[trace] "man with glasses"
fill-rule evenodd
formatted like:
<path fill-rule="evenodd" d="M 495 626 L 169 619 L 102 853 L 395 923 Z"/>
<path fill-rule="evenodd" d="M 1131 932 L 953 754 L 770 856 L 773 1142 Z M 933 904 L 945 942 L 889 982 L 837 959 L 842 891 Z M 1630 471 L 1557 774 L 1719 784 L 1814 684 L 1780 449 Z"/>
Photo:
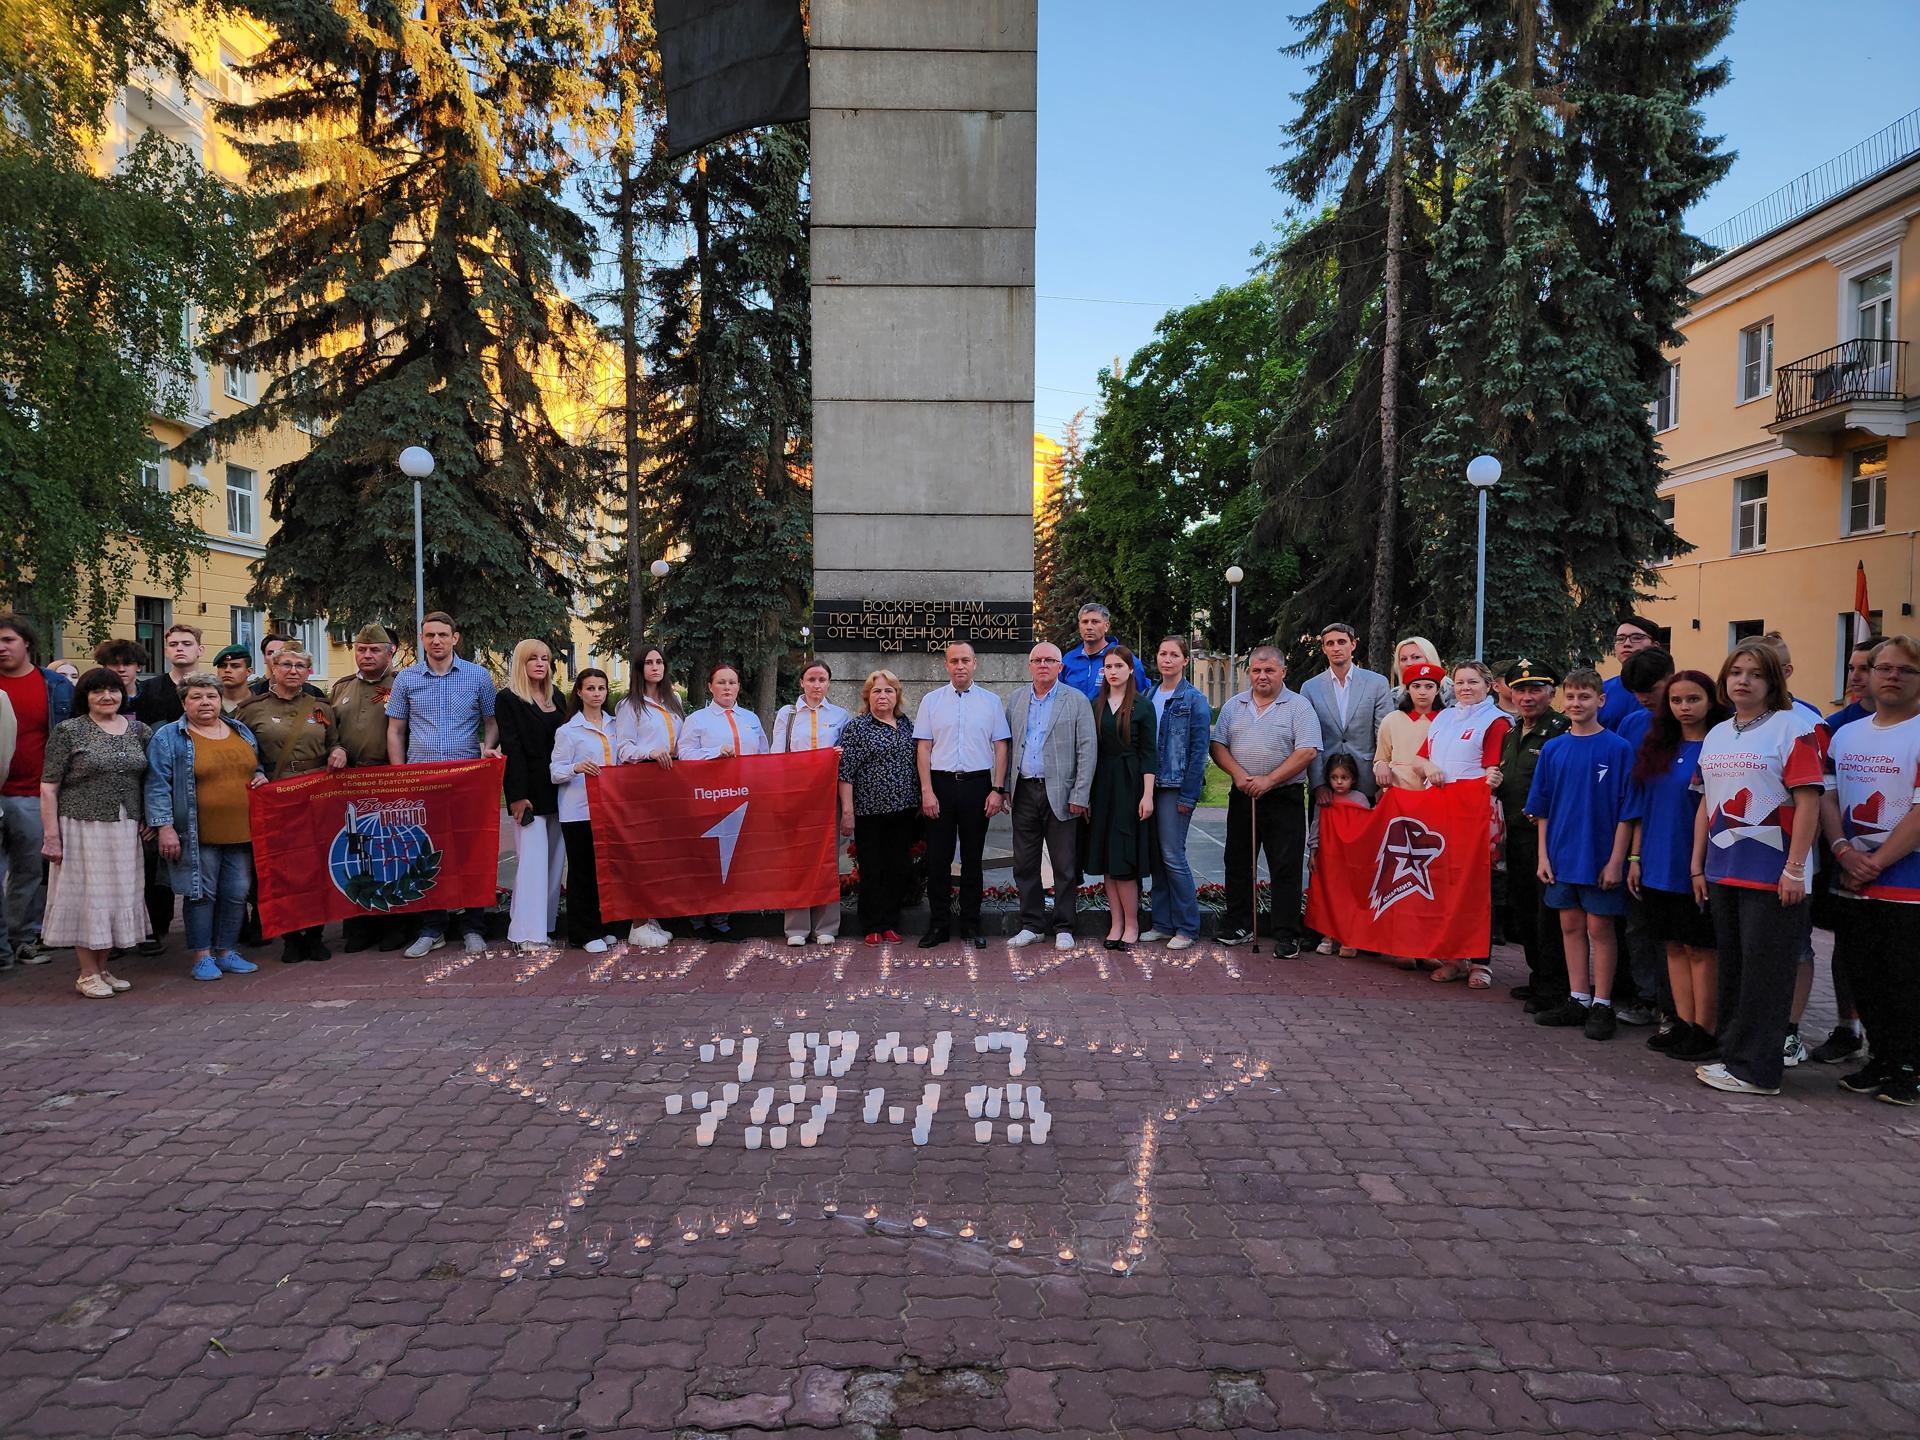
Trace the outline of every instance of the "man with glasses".
<path fill-rule="evenodd" d="M 1027 659 L 1032 683 L 1008 701 L 1009 771 L 1012 786 L 1011 829 L 1012 868 L 1019 897 L 1021 928 L 1009 941 L 1014 948 L 1027 947 L 1051 927 L 1057 949 L 1070 950 L 1074 944 L 1075 888 L 1069 881 L 1077 866 L 1077 823 L 1087 815 L 1097 755 L 1097 729 L 1091 705 L 1079 691 L 1060 683 L 1062 658 L 1058 647 L 1043 641 L 1033 647 Z M 1049 917 L 1041 876 L 1041 851 L 1043 843 L 1054 870 L 1056 899 Z"/>
<path fill-rule="evenodd" d="M 1622 667 L 1631 655 L 1658 645 L 1659 628 L 1651 621 L 1636 615 L 1629 615 L 1618 621 L 1613 639 L 1613 656 Z M 1603 702 L 1598 717 L 1601 727 L 1616 732 L 1622 721 L 1643 709 L 1633 693 L 1627 689 L 1622 676 L 1617 675 L 1604 683 Z"/>
<path fill-rule="evenodd" d="M 1844 953 L 1874 1056 L 1865 1067 L 1842 1078 L 1840 1088 L 1906 1108 L 1920 1103 L 1920 978 L 1912 963 L 1920 945 L 1920 805 L 1914 804 L 1920 768 L 1920 641 L 1903 635 L 1885 641 L 1874 653 L 1869 675 L 1874 714 L 1864 722 L 1848 725 L 1832 738 L 1826 760 L 1831 784 L 1821 803 L 1823 835 L 1841 874 L 1836 883 L 1836 958 Z"/>

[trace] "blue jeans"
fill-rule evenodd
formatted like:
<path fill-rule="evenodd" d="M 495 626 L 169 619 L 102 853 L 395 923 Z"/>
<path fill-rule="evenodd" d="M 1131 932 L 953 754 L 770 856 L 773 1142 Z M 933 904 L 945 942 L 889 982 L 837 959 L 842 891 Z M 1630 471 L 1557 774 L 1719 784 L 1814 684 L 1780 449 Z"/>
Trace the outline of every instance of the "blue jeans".
<path fill-rule="evenodd" d="M 183 917 L 186 947 L 191 952 L 210 951 L 217 954 L 232 950 L 238 941 L 251 882 L 251 850 L 248 844 L 204 845 L 199 846 L 199 858 L 202 898 L 184 900 Z"/>
<path fill-rule="evenodd" d="M 1197 939 L 1200 921 L 1195 881 L 1185 852 L 1192 812 L 1182 814 L 1179 808 L 1180 790 L 1169 787 L 1154 790 L 1154 815 L 1158 842 L 1151 897 L 1152 928 Z"/>

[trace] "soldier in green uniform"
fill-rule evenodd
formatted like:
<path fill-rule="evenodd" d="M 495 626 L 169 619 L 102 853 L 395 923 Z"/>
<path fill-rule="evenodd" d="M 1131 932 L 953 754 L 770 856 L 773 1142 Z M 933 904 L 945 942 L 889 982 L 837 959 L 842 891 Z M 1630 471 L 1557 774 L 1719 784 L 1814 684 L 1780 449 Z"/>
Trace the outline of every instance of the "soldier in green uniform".
<path fill-rule="evenodd" d="M 337 738 L 351 768 L 388 765 L 386 706 L 393 686 L 395 645 L 388 633 L 378 625 L 366 624 L 352 639 L 356 672 L 335 682 L 329 697 L 337 723 Z M 342 923 L 342 949 L 349 954 L 374 948 L 397 949 L 407 941 L 400 927 L 384 916 L 355 916 Z"/>
<path fill-rule="evenodd" d="M 1507 933 L 1521 944 L 1529 969 L 1529 981 L 1511 991 L 1531 1014 L 1549 1008 L 1567 996 L 1567 975 L 1557 916 L 1545 909 L 1537 876 L 1537 829 L 1524 807 L 1541 750 L 1549 740 L 1567 731 L 1569 721 L 1551 707 L 1559 676 L 1549 668 L 1523 657 L 1508 667 L 1503 677 L 1519 716 L 1503 743 L 1500 766 L 1488 776 L 1502 805 L 1506 827 L 1506 889 L 1508 904 Z"/>
<path fill-rule="evenodd" d="M 338 742 L 336 721 L 332 706 L 306 692 L 313 662 L 304 652 L 291 645 L 279 649 L 270 664 L 267 691 L 240 706 L 234 717 L 251 729 L 257 739 L 262 767 L 272 781 L 325 768 L 345 768 L 349 757 Z M 321 926 L 286 934 L 281 959 L 285 964 L 327 960 L 332 953 L 323 944 Z"/>

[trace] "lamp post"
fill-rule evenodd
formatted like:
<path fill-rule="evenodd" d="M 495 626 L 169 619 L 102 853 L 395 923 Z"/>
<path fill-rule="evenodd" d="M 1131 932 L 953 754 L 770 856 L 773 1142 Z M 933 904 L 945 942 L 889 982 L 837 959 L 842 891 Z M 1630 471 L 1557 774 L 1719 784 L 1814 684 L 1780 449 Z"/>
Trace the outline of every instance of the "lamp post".
<path fill-rule="evenodd" d="M 800 634 L 806 659 L 810 662 L 812 655 L 811 637 L 812 633 L 810 626 L 803 625 L 800 629 Z"/>
<path fill-rule="evenodd" d="M 1481 454 L 1469 462 L 1466 473 L 1468 481 L 1478 492 L 1478 529 L 1474 656 L 1476 660 L 1484 660 L 1484 624 L 1488 490 L 1499 481 L 1502 471 L 1500 461 L 1492 455 Z"/>
<path fill-rule="evenodd" d="M 434 456 L 425 448 L 417 445 L 404 448 L 398 458 L 399 469 L 413 481 L 414 546 L 415 550 L 416 646 L 424 623 L 424 558 L 422 481 L 435 470 Z"/>
<path fill-rule="evenodd" d="M 1236 564 L 1229 567 L 1223 575 L 1230 587 L 1230 662 L 1228 696 L 1237 693 L 1237 599 L 1238 587 L 1244 579 L 1244 570 Z"/>
<path fill-rule="evenodd" d="M 645 630 L 645 592 L 643 584 L 640 588 L 638 611 L 638 630 L 631 638 L 631 645 L 637 651 Z M 670 571 L 669 562 L 663 558 L 657 558 L 650 563 L 649 572 L 655 580 L 664 580 Z"/>

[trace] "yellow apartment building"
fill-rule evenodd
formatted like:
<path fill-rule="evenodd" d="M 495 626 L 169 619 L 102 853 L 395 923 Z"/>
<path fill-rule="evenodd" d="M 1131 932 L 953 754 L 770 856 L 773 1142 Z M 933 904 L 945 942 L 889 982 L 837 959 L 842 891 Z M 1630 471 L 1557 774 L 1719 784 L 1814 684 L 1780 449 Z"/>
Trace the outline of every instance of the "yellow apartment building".
<path fill-rule="evenodd" d="M 266 509 L 266 482 L 275 468 L 303 456 L 310 438 L 298 425 L 244 439 L 203 464 L 185 466 L 165 453 L 198 430 L 255 402 L 267 377 L 196 359 L 191 394 L 183 413 L 151 417 L 152 457 L 142 465 L 142 481 L 156 489 L 194 492 L 206 555 L 192 566 L 184 589 L 177 594 L 152 573 L 137 569 L 131 593 L 112 625 L 112 635 L 137 639 L 159 666 L 166 627 L 180 620 L 201 628 L 208 657 L 232 642 L 248 645 L 259 668 L 259 640 L 273 628 L 292 628 L 315 658 L 317 681 L 352 673 L 351 637 L 320 619 L 298 622 L 269 616 L 249 603 L 252 565 L 263 553 L 275 526 Z M 156 130 L 180 145 L 210 170 L 238 184 L 245 179 L 245 164 L 212 117 L 209 106 L 217 99 L 246 100 L 251 90 L 239 71 L 269 42 L 266 30 L 244 16 L 231 15 L 182 32 L 195 72 L 185 83 L 171 73 L 142 76 L 124 88 L 107 115 L 97 162 L 104 171 L 118 165 L 147 131 Z M 585 376 L 547 382 L 552 415 L 568 439 L 594 437 L 617 444 L 617 423 L 610 413 L 623 388 L 618 347 L 602 345 Z M 598 663 L 621 685 L 627 668 L 616 658 L 595 657 L 586 629 L 577 616 L 572 623 L 572 653 L 579 664 Z M 81 657 L 90 649 L 81 630 L 71 628 L 55 639 L 54 654 Z M 601 554 L 602 516 L 587 521 L 587 546 Z M 199 332 L 201 316 L 191 312 L 181 319 L 191 341 Z M 395 624 L 410 629 L 410 617 L 398 616 Z"/>
<path fill-rule="evenodd" d="M 1778 629 L 1793 650 L 1795 694 L 1825 708 L 1842 694 L 1858 564 L 1864 566 L 1874 624 L 1888 633 L 1914 629 L 1916 542 L 1920 532 L 1920 383 L 1908 363 L 1909 338 L 1920 330 L 1920 114 L 1918 110 L 1706 236 L 1720 251 L 1691 277 L 1698 298 L 1681 326 L 1686 343 L 1673 351 L 1653 417 L 1666 461 L 1661 493 L 1677 531 L 1694 550 L 1663 565 L 1649 617 L 1668 629 L 1677 663 L 1714 672 L 1733 640 Z"/>
<path fill-rule="evenodd" d="M 227 643 L 247 643 L 256 655 L 270 618 L 249 604 L 250 564 L 262 554 L 273 527 L 266 512 L 265 481 L 275 467 L 304 454 L 309 438 L 292 427 L 246 440 L 203 464 L 187 467 L 164 453 L 216 418 L 242 410 L 258 396 L 263 378 L 243 370 L 196 360 L 190 398 L 181 414 L 152 417 L 152 455 L 142 466 L 142 482 L 158 490 L 194 492 L 207 555 L 192 568 L 185 589 L 176 595 L 153 574 L 137 570 L 131 594 L 111 628 L 114 635 L 137 639 L 160 665 L 160 638 L 169 624 L 180 620 L 202 629 L 209 657 Z M 230 15 L 182 33 L 195 70 L 185 83 L 171 73 L 140 75 L 117 96 L 103 126 L 98 162 L 104 171 L 117 166 L 149 130 L 181 145 L 210 171 L 237 182 L 244 178 L 244 163 L 213 120 L 209 107 L 217 99 L 246 99 L 249 85 L 237 71 L 268 42 L 266 31 L 244 16 Z M 320 673 L 329 679 L 351 671 L 351 653 L 317 620 L 299 628 Z M 79 656 L 88 653 L 84 634 L 72 628 L 55 640 L 57 654 Z M 197 338 L 203 318 L 191 310 L 181 320 L 190 340 Z"/>

